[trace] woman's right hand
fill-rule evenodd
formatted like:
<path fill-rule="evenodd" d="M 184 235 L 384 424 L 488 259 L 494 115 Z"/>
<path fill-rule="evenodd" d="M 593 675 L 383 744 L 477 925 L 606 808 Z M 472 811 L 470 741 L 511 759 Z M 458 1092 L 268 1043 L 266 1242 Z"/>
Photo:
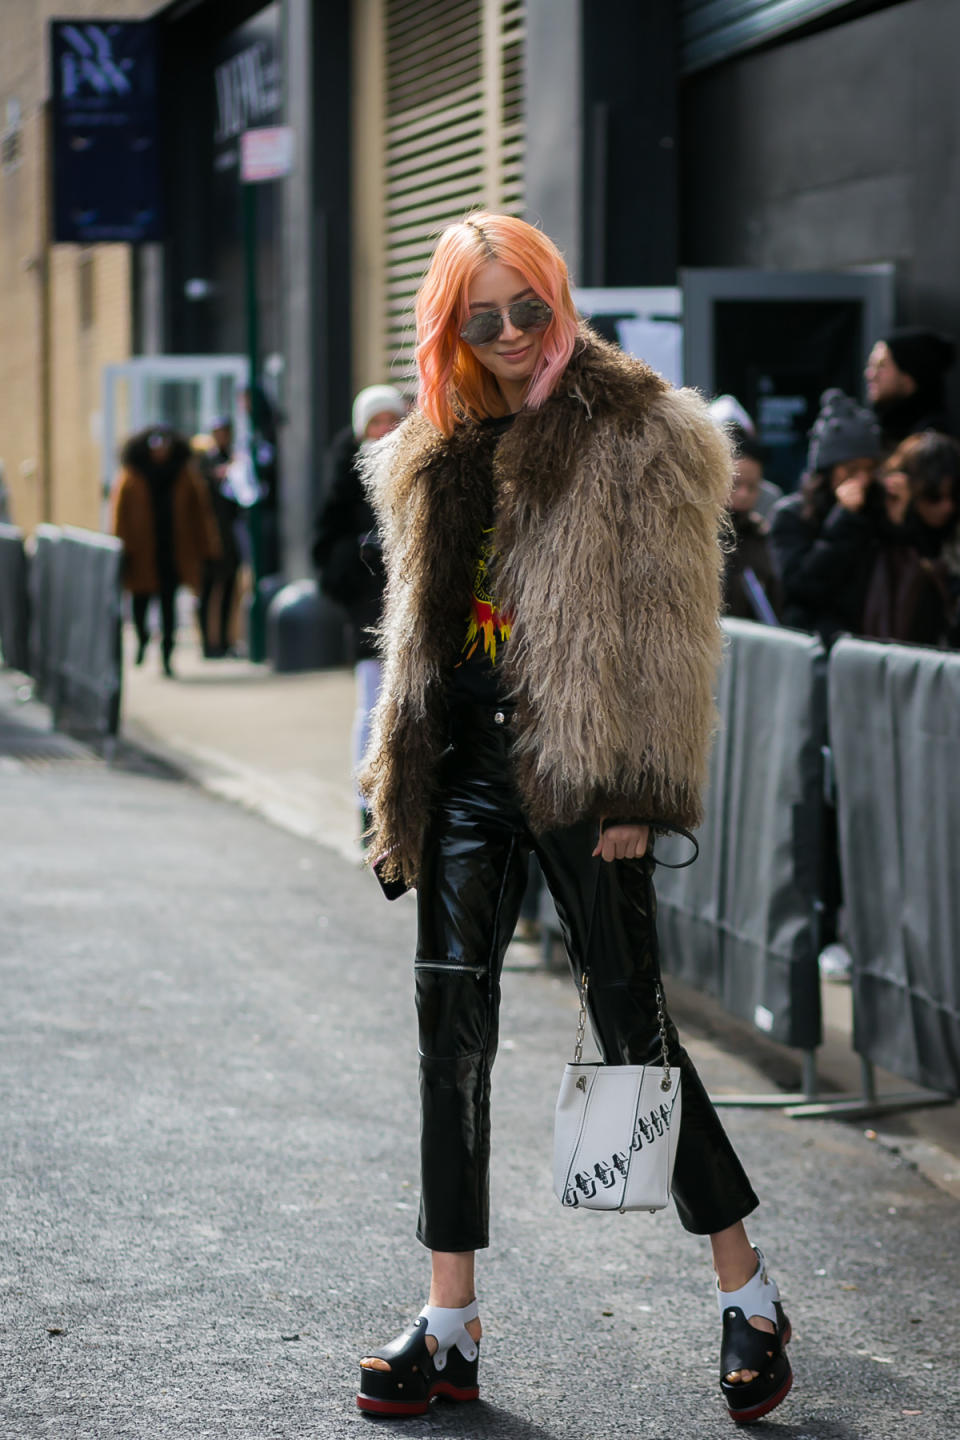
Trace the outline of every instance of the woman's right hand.
<path fill-rule="evenodd" d="M 615 824 L 605 827 L 602 821 L 597 843 L 592 853 L 593 858 L 600 857 L 605 861 L 641 858 L 646 852 L 649 841 L 649 825 Z"/>
<path fill-rule="evenodd" d="M 840 483 L 835 492 L 835 500 L 846 510 L 853 513 L 859 512 L 864 506 L 868 482 L 860 477 L 854 477 Z"/>

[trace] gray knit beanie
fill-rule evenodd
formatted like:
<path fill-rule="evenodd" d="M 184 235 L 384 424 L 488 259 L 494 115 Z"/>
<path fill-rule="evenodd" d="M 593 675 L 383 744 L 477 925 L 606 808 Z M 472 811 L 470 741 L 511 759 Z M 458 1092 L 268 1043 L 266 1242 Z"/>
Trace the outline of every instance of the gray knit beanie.
<path fill-rule="evenodd" d="M 810 471 L 829 471 L 833 466 L 859 458 L 880 458 L 882 451 L 881 431 L 872 412 L 858 404 L 856 400 L 837 389 L 829 389 L 821 395 L 819 415 L 809 433 L 807 465 Z"/>

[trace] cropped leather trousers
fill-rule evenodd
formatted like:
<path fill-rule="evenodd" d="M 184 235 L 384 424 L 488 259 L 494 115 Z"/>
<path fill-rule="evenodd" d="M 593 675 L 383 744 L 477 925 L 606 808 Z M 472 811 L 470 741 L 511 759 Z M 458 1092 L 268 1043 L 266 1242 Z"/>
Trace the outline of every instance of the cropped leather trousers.
<path fill-rule="evenodd" d="M 419 1025 L 421 1110 L 421 1202 L 417 1236 L 431 1250 L 472 1251 L 489 1244 L 490 1078 L 497 1047 L 502 959 L 515 927 L 525 887 L 529 852 L 535 851 L 557 910 L 572 970 L 578 985 L 585 966 L 589 968 L 589 1015 L 601 1054 L 607 1063 L 658 1063 L 660 1056 L 656 987 L 658 966 L 652 859 L 607 862 L 592 858 L 598 827 L 591 820 L 535 837 L 528 827 L 509 771 L 510 711 L 474 706 L 454 710 L 450 747 L 444 756 L 441 791 L 427 835 L 418 887 L 419 930 L 416 963 L 416 994 Z M 668 1017 L 669 1060 L 682 1071 L 682 1115 L 672 1193 L 683 1225 L 693 1233 L 710 1234 L 727 1228 L 754 1209 L 758 1201 L 673 1024 Z"/>

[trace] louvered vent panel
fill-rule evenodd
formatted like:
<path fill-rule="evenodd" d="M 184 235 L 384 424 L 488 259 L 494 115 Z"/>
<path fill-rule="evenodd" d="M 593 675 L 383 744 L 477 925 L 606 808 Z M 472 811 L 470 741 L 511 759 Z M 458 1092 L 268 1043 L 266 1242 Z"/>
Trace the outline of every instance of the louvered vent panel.
<path fill-rule="evenodd" d="M 481 198 L 484 184 L 484 153 L 481 0 L 387 0 L 386 130 L 387 347 L 389 372 L 404 381 L 413 373 L 413 300 L 439 230 Z"/>
<path fill-rule="evenodd" d="M 500 158 L 501 180 L 500 208 L 511 213 L 519 214 L 524 209 L 525 109 L 524 76 L 524 17 L 522 0 L 506 0 L 502 7 L 501 126 Z"/>
<path fill-rule="evenodd" d="M 385 198 L 387 330 L 385 335 L 387 372 L 400 384 L 413 377 L 413 299 L 440 230 L 473 206 L 488 205 L 518 213 L 523 207 L 524 103 L 523 90 L 523 0 L 386 0 Z M 492 92 L 500 98 L 495 127 L 496 155 L 490 156 L 490 76 L 484 74 L 484 24 L 497 25 L 500 72 Z"/>

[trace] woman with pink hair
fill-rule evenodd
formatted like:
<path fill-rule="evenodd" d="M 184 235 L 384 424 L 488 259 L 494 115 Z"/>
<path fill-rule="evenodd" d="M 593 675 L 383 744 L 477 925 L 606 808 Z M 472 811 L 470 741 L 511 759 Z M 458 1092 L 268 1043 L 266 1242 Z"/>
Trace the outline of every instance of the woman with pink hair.
<path fill-rule="evenodd" d="M 541 231 L 513 217 L 475 212 L 443 232 L 416 301 L 419 408 L 365 457 L 366 481 L 381 527 L 388 580 L 382 638 L 384 682 L 361 782 L 373 819 L 371 854 L 388 895 L 416 885 L 419 923 L 415 975 L 420 1037 L 422 1191 L 417 1238 L 432 1252 L 429 1301 L 407 1331 L 362 1359 L 358 1405 L 373 1414 L 423 1414 L 434 1394 L 465 1402 L 477 1397 L 480 1324 L 475 1287 L 475 1251 L 489 1244 L 490 1075 L 497 1044 L 501 965 L 523 898 L 529 853 L 535 852 L 555 902 L 575 978 L 589 977 L 589 1014 L 602 1056 L 608 1063 L 659 1064 L 661 1046 L 652 835 L 697 825 L 713 716 L 712 687 L 719 655 L 720 545 L 732 469 L 728 442 L 693 391 L 675 391 L 646 365 L 598 339 L 578 323 L 561 254 Z M 672 1192 L 684 1227 L 710 1237 L 722 1323 L 721 1384 L 731 1415 L 742 1424 L 759 1418 L 783 1400 L 793 1379 L 784 1348 L 791 1332 L 762 1256 L 749 1242 L 742 1221 L 759 1203 L 668 1017 L 667 1053 L 682 1075 L 682 1111 Z"/>

